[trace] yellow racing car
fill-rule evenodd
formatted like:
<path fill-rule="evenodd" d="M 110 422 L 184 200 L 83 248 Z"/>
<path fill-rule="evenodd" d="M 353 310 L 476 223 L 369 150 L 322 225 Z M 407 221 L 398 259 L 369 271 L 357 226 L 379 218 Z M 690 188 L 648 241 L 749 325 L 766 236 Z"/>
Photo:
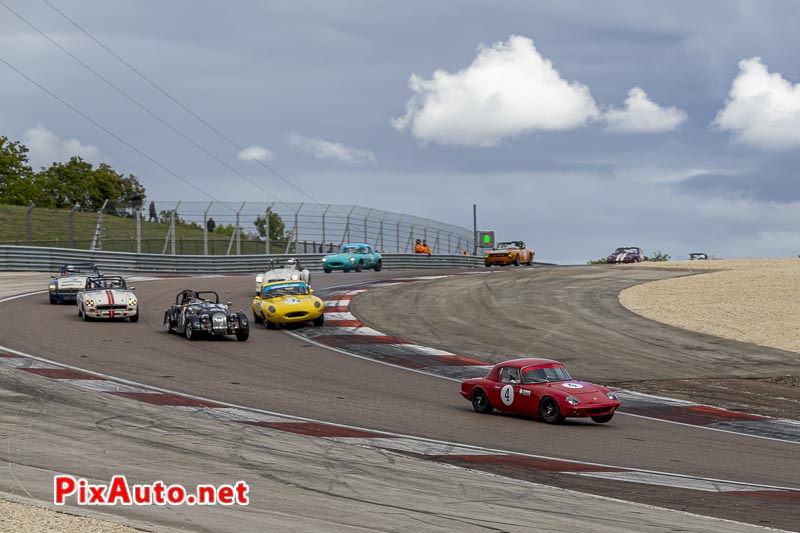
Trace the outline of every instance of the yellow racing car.
<path fill-rule="evenodd" d="M 278 324 L 285 324 L 312 321 L 314 325 L 318 327 L 324 325 L 324 303 L 319 297 L 313 296 L 313 291 L 304 281 L 280 281 L 271 283 L 264 283 L 252 302 L 254 321 L 258 323 L 263 323 L 269 329 L 276 329 Z"/>

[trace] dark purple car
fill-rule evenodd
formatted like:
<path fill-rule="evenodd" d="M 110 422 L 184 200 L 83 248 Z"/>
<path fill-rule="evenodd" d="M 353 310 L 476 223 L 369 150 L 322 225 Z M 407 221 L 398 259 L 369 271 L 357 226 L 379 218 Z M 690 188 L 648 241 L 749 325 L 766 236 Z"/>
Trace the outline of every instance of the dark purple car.
<path fill-rule="evenodd" d="M 647 259 L 639 247 L 622 247 L 617 249 L 607 257 L 607 263 L 611 264 L 618 263 L 636 263 L 648 260 Z"/>

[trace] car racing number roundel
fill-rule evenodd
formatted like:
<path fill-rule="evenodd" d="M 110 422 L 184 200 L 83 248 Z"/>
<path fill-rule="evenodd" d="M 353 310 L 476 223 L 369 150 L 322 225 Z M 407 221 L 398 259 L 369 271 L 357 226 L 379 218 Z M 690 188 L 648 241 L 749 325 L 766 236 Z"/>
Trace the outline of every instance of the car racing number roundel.
<path fill-rule="evenodd" d="M 509 406 L 513 403 L 514 399 L 514 389 L 511 384 L 507 384 L 502 388 L 500 396 L 502 401 L 505 405 Z"/>

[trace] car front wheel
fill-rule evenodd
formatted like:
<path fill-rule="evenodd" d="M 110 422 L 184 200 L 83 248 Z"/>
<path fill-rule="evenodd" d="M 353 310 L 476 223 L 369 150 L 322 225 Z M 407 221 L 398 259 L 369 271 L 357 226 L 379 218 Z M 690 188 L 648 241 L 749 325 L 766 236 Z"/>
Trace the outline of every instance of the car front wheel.
<path fill-rule="evenodd" d="M 485 392 L 481 389 L 477 389 L 473 392 L 471 401 L 474 410 L 479 413 L 484 414 L 488 414 L 492 413 L 494 409 L 489 400 Z"/>
<path fill-rule="evenodd" d="M 332 269 L 327 267 L 323 267 L 323 271 L 326 273 L 331 273 L 332 271 Z"/>
<path fill-rule="evenodd" d="M 166 333 L 172 333 L 172 328 L 170 322 L 169 313 L 165 312 L 164 318 L 164 322 L 163 326 Z"/>
<path fill-rule="evenodd" d="M 377 262 L 374 267 L 374 271 L 378 272 L 382 270 L 382 262 L 381 260 L 377 261 Z"/>
<path fill-rule="evenodd" d="M 556 400 L 550 397 L 545 397 L 540 401 L 539 408 L 539 413 L 541 417 L 546 423 L 555 424 L 562 423 L 565 417 L 561 413 L 559 406 Z"/>
<path fill-rule="evenodd" d="M 320 327 L 324 325 L 324 314 L 312 320 L 315 327 Z"/>
<path fill-rule="evenodd" d="M 139 314 L 138 309 L 136 314 L 129 317 L 130 322 L 138 322 L 139 318 Z"/>
<path fill-rule="evenodd" d="M 192 327 L 190 326 L 192 325 L 187 323 L 185 329 L 185 337 L 190 341 L 195 339 L 196 337 L 195 333 Z"/>
<path fill-rule="evenodd" d="M 355 266 L 355 271 L 357 272 L 361 272 L 363 268 L 363 264 L 364 263 L 360 262 Z"/>

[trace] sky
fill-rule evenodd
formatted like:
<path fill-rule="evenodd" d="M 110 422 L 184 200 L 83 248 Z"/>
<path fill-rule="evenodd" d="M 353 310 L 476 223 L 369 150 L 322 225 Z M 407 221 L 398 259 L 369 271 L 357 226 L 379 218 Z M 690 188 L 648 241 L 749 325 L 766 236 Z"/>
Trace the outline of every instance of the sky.
<path fill-rule="evenodd" d="M 0 0 L 0 134 L 25 143 L 34 169 L 75 155 L 136 175 L 156 201 L 270 201 L 351 204 L 415 215 L 472 228 L 472 204 L 477 204 L 479 229 L 495 229 L 499 240 L 525 240 L 543 262 L 574 264 L 605 256 L 618 246 L 637 246 L 683 259 L 691 252 L 705 252 L 716 257 L 797 257 L 800 252 L 800 45 L 793 1 L 459 1 L 234 1 Z"/>

